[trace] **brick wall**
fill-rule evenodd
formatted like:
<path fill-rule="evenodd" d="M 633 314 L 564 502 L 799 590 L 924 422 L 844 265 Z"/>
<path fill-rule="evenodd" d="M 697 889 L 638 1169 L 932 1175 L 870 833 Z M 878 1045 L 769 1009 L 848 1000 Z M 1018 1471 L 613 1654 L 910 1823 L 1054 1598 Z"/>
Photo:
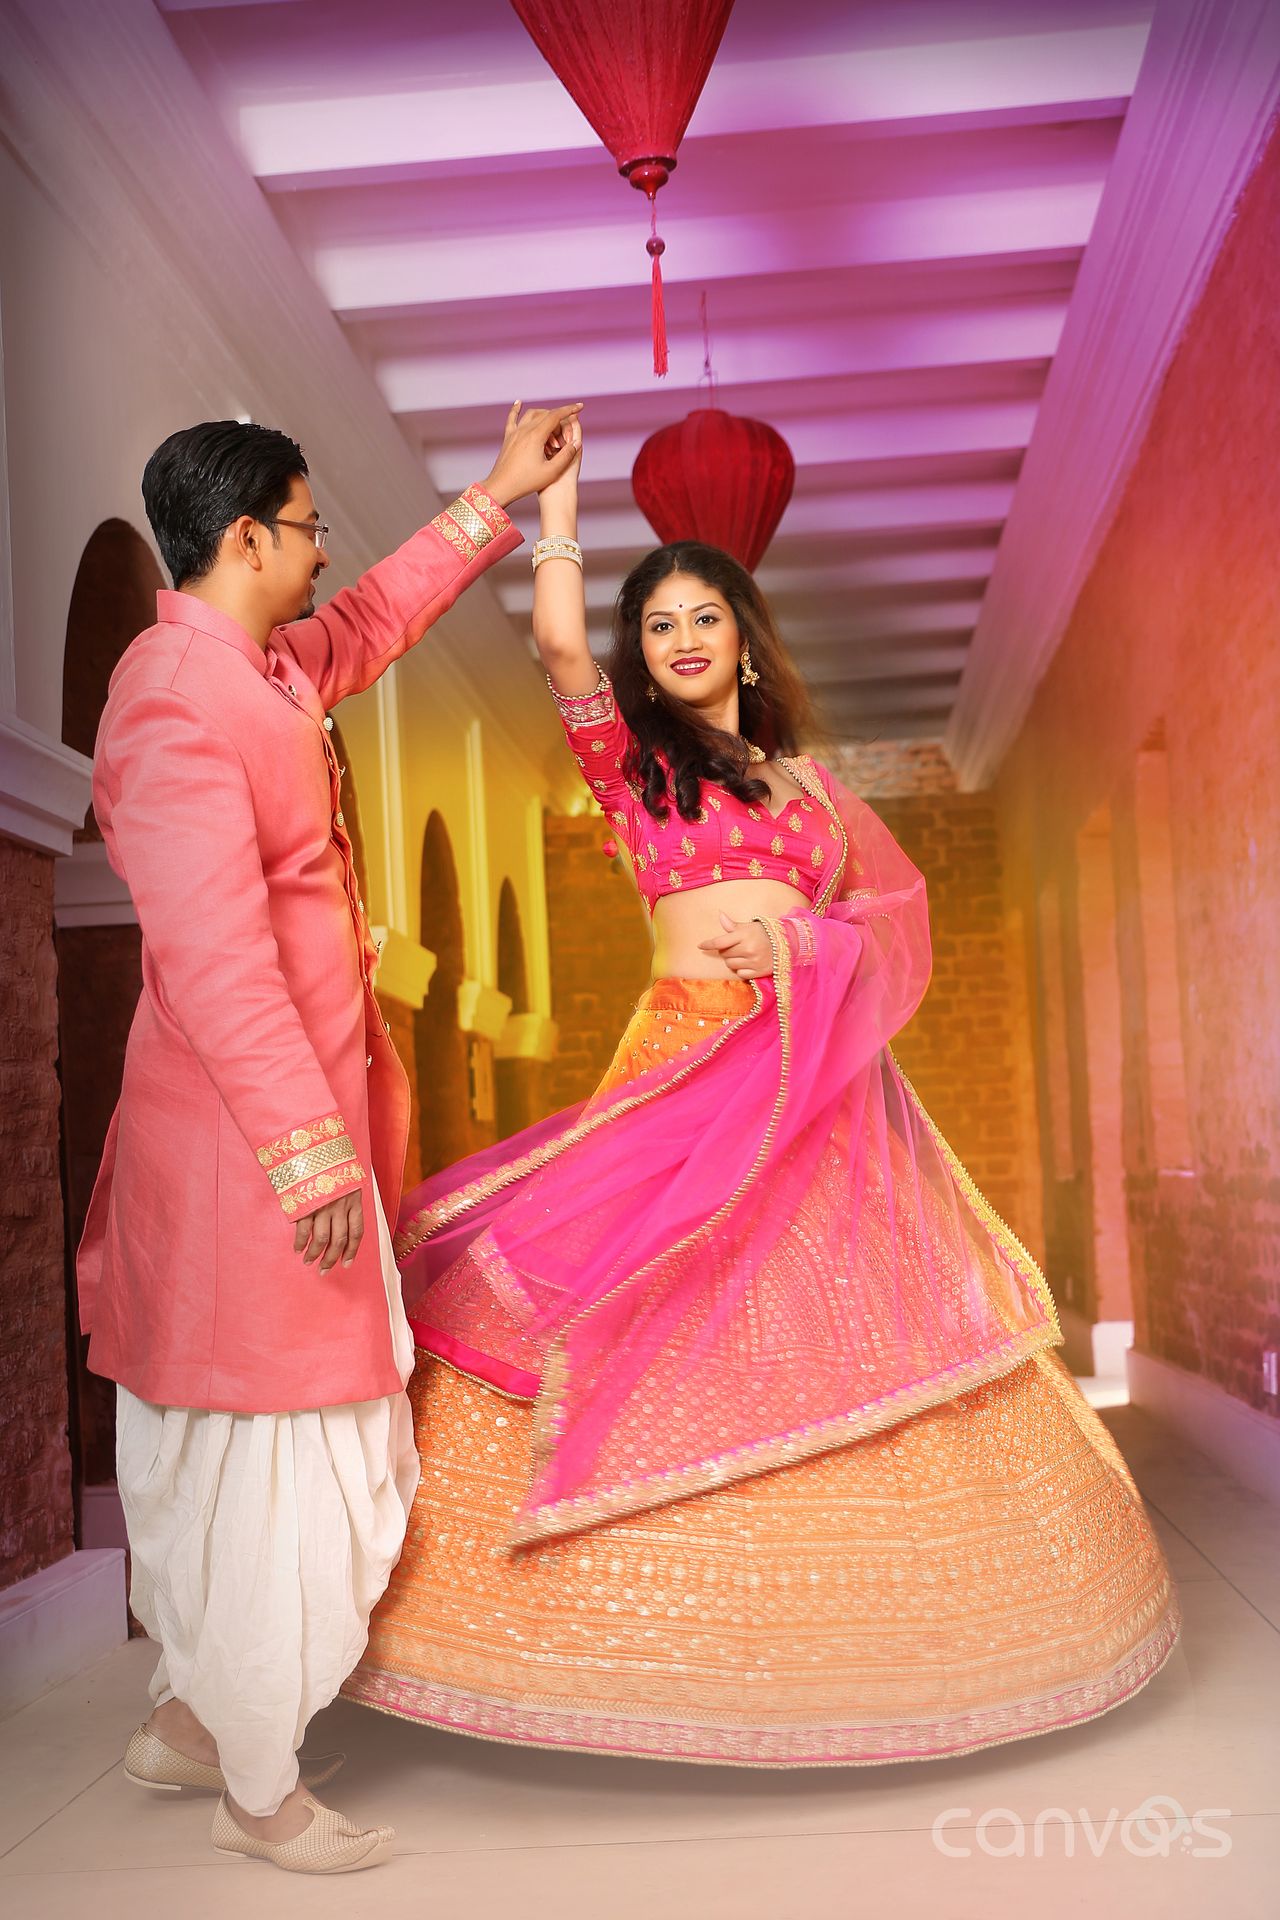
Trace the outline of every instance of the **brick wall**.
<path fill-rule="evenodd" d="M 861 745 L 840 744 L 822 748 L 818 755 L 845 785 L 873 805 L 881 798 L 900 800 L 912 797 L 931 798 L 958 790 L 954 772 L 939 743 L 890 740 Z"/>
<path fill-rule="evenodd" d="M 1276 1397 L 1263 1393 L 1262 1349 L 1280 1336 L 1280 843 L 1280 646 L 1280 461 L 1280 361 L 1275 320 L 1280 308 L 1280 144 L 1275 138 L 1254 173 L 1167 375 L 1143 445 L 1061 643 L 997 784 L 1010 896 L 1027 909 L 1046 883 L 1073 890 L 1073 842 L 1095 809 L 1110 802 L 1117 847 L 1117 943 L 1124 1062 L 1109 1097 L 1122 1101 L 1136 1342 L 1143 1350 L 1198 1372 L 1257 1409 L 1280 1415 Z M 1142 836 L 1140 762 L 1154 737 L 1167 757 L 1169 901 L 1133 897 L 1145 882 L 1132 848 Z M 1154 943 L 1167 969 L 1163 985 L 1143 948 Z"/>
<path fill-rule="evenodd" d="M 59 1089 L 55 1066 L 57 1054 L 56 968 L 52 932 L 53 859 L 0 838 L 0 1070 L 0 1585 L 8 1585 L 66 1556 L 73 1548 L 71 1465 L 67 1434 L 68 1404 L 62 1202 L 59 1169 Z"/>
<path fill-rule="evenodd" d="M 1022 1238 L 1034 1238 L 1037 1222 L 1025 1205 L 1019 1163 L 1022 1120 L 1018 1094 L 1019 1012 L 1005 929 L 997 819 L 990 795 L 940 792 L 873 800 L 874 808 L 924 875 L 928 889 L 934 965 L 931 983 L 920 1010 L 894 1042 L 894 1052 L 928 1110 L 992 1204 Z"/>
<path fill-rule="evenodd" d="M 553 1016 L 559 1024 L 561 1045 L 547 1072 L 547 1104 L 551 1112 L 588 1096 L 612 1059 L 618 1039 L 649 979 L 651 949 L 644 910 L 620 858 L 611 860 L 600 851 L 611 830 L 603 817 L 595 813 L 570 816 L 546 815 L 545 856 Z"/>
<path fill-rule="evenodd" d="M 1038 1166 L 1032 1169 L 1023 1148 L 1037 1133 L 1034 1080 L 1028 1043 L 1027 956 L 1019 916 L 1004 899 L 1000 825 L 992 794 L 961 794 L 949 762 L 936 742 L 885 741 L 868 745 L 834 745 L 821 754 L 836 776 L 872 806 L 926 877 L 934 962 L 931 983 L 920 1010 L 894 1043 L 895 1054 L 929 1111 L 998 1213 L 1039 1257 L 1043 1252 L 1043 1198 Z"/>

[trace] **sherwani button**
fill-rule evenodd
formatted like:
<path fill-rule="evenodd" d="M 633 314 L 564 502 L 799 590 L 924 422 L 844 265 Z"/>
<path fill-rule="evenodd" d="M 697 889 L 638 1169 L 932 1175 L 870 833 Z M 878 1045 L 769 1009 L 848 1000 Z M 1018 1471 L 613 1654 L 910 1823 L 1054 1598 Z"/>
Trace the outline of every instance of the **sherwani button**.
<path fill-rule="evenodd" d="M 342 826 L 345 824 L 343 811 L 339 810 L 336 815 L 336 824 Z"/>
<path fill-rule="evenodd" d="M 371 1068 L 373 1063 L 373 1055 L 368 1055 L 366 1059 L 366 1065 L 367 1069 Z"/>
<path fill-rule="evenodd" d="M 331 732 L 334 726 L 334 721 L 332 716 L 326 716 L 323 723 L 325 730 Z"/>

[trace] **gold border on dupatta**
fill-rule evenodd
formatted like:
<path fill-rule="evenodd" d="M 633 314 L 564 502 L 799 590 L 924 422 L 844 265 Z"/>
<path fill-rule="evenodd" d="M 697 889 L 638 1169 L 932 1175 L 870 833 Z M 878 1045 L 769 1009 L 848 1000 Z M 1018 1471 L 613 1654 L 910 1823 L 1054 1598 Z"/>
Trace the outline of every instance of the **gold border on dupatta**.
<path fill-rule="evenodd" d="M 793 758 L 779 756 L 779 762 L 792 776 L 806 793 L 821 804 L 839 829 L 841 848 L 839 859 L 834 863 L 826 883 L 813 908 L 815 914 L 824 917 L 842 878 L 849 854 L 849 839 L 842 817 L 815 772 L 812 756 L 803 755 Z"/>
<path fill-rule="evenodd" d="M 512 1531 L 512 1545 L 527 1545 L 657 1506 L 822 1453 L 878 1431 L 1015 1371 L 1038 1351 L 1063 1342 L 1055 1304 L 1039 1267 L 987 1200 L 928 1114 L 886 1043 L 884 1053 L 949 1169 L 994 1239 L 1048 1310 L 1048 1326 L 1010 1337 L 996 1352 L 948 1368 L 944 1377 L 895 1389 L 875 1403 L 825 1420 L 810 1429 L 781 1435 L 635 1483 L 541 1505 Z M 548 1164 L 604 1124 L 664 1094 L 706 1063 L 741 1026 L 760 1015 L 765 999 L 753 980 L 754 1005 L 748 1012 L 729 1022 L 697 1056 L 665 1078 L 661 1085 L 619 1101 L 494 1174 L 469 1184 L 422 1212 L 396 1241 L 401 1258 L 439 1229 L 483 1201 Z M 771 942 L 782 1061 L 773 1108 L 751 1170 L 715 1214 L 658 1258 L 678 1256 L 713 1231 L 753 1186 L 769 1154 L 790 1084 L 790 948 L 777 920 L 756 916 Z M 554 1449 L 553 1437 L 568 1387 L 568 1362 L 562 1345 L 571 1329 L 647 1270 L 624 1279 L 566 1324 L 549 1350 L 534 1405 L 530 1489 Z M 811 757 L 779 758 L 805 793 L 818 802 L 840 830 L 841 851 L 812 910 L 824 918 L 848 864 L 849 838 L 842 816 L 814 771 Z"/>
<path fill-rule="evenodd" d="M 884 1052 L 957 1182 L 998 1244 L 1047 1308 L 1048 1326 L 1009 1336 L 995 1351 L 947 1368 L 944 1375 L 892 1390 L 879 1401 L 820 1422 L 812 1428 L 778 1436 L 638 1482 L 543 1505 L 513 1531 L 512 1544 L 525 1545 L 661 1505 L 822 1453 L 866 1436 L 1011 1373 L 1043 1349 L 1063 1343 L 1055 1305 L 1038 1266 L 984 1196 L 923 1107 L 886 1044 Z M 790 1081 L 790 948 L 777 922 L 757 916 L 771 940 L 783 1058 L 778 1094 L 756 1161 L 740 1186 L 712 1218 L 661 1257 L 668 1258 L 694 1244 L 746 1195 L 769 1152 Z M 535 1406 L 530 1487 L 552 1450 L 548 1435 L 554 1432 L 567 1385 L 567 1365 L 561 1343 L 576 1322 L 614 1296 L 616 1287 L 566 1325 L 549 1352 Z M 824 918 L 848 860 L 849 838 L 842 818 L 805 757 L 782 762 L 805 791 L 822 805 L 839 827 L 843 849 L 813 910 Z"/>
<path fill-rule="evenodd" d="M 902 1069 L 890 1046 L 886 1044 L 884 1051 L 916 1114 L 935 1144 L 946 1166 L 986 1228 L 1020 1276 L 1029 1284 L 1046 1309 L 1054 1337 L 1043 1344 L 1049 1346 L 1063 1344 L 1065 1340 L 1052 1292 L 1038 1263 L 991 1204 L 923 1104 L 914 1087 Z"/>
<path fill-rule="evenodd" d="M 658 1262 L 682 1254 L 712 1233 L 754 1185 L 770 1153 L 790 1084 L 790 949 L 776 919 L 753 916 L 764 928 L 771 947 L 781 1050 L 779 1081 L 770 1115 L 750 1170 L 732 1193 L 711 1216 L 674 1245 L 617 1284 L 566 1323 L 548 1349 L 534 1407 L 529 1488 L 530 1492 L 544 1463 L 553 1456 L 555 1435 L 568 1386 L 569 1366 L 564 1344 L 572 1329 L 613 1298 L 624 1287 L 644 1278 Z M 527 1525 L 517 1524 L 511 1536 L 512 1544 L 523 1545 L 568 1529 L 554 1523 L 553 1517 L 568 1511 L 573 1515 L 572 1531 L 618 1512 L 638 1511 L 680 1496 L 670 1490 L 670 1482 L 679 1475 L 667 1472 L 634 1484 L 622 1505 L 597 1508 L 598 1500 L 585 1495 L 538 1506 L 533 1514 L 548 1516 L 544 1522 L 531 1517 Z M 660 1497 L 636 1496 L 641 1487 L 652 1488 L 661 1481 Z M 758 1003 L 749 1018 L 759 1011 L 764 999 L 752 980 Z"/>
<path fill-rule="evenodd" d="M 750 1009 L 730 1021 L 700 1049 L 694 1058 L 675 1068 L 660 1084 L 635 1095 L 625 1096 L 490 1175 L 468 1183 L 423 1210 L 395 1238 L 396 1259 L 402 1260 L 435 1232 L 485 1200 L 549 1164 L 604 1125 L 668 1092 L 705 1064 L 743 1025 L 759 1016 L 764 1006 L 764 997 L 755 981 L 750 981 L 755 1001 Z"/>

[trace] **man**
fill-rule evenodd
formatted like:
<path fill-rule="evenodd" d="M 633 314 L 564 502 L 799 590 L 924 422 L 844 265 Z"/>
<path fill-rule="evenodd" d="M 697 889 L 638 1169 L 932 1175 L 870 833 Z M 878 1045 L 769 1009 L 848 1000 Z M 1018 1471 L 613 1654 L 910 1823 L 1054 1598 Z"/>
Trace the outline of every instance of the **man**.
<path fill-rule="evenodd" d="M 385 1221 L 397 1213 L 410 1107 L 408 1085 L 372 993 L 376 957 L 359 897 L 326 708 L 374 683 L 489 565 L 521 543 L 504 508 L 555 479 L 575 453 L 563 428 L 578 406 L 521 413 L 516 403 L 493 472 L 321 610 L 312 595 L 329 555 L 302 451 L 283 433 L 224 421 L 176 432 L 151 456 L 142 479 L 146 510 L 176 590 L 157 594 L 157 623 L 131 643 L 114 674 L 94 753 L 94 804 L 111 862 L 130 887 L 142 931 L 143 989 L 129 1038 L 122 1086 L 77 1261 L 90 1367 L 118 1383 L 118 1477 L 132 1552 L 132 1606 L 164 1651 L 151 1686 L 153 1713 L 131 1740 L 125 1770 L 141 1785 L 221 1788 L 213 1842 L 299 1872 L 345 1871 L 381 1857 L 391 1829 L 359 1829 L 309 1795 L 342 1761 L 332 1756 L 300 1780 L 296 1752 L 312 1714 L 332 1699 L 365 1646 L 369 1616 L 398 1557 L 419 1472 L 405 1387 L 414 1359 Z"/>

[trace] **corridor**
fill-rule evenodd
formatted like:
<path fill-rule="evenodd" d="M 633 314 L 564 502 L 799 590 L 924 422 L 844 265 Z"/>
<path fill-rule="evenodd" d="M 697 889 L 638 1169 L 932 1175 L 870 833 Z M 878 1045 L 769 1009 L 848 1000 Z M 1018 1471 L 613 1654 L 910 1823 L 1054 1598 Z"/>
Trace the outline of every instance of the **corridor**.
<path fill-rule="evenodd" d="M 511 0 L 0 0 L 0 1449 L 0 1912 L 6 1920 L 255 1920 L 296 1915 L 433 1920 L 1254 1920 L 1280 1913 L 1280 551 L 1280 0 L 706 0 L 723 26 L 652 209 Z M 95 1364 L 75 1274 L 152 941 L 90 800 L 109 679 L 170 584 L 139 484 L 152 449 L 200 419 L 298 436 L 326 550 L 321 609 L 424 528 L 471 583 L 412 648 L 316 706 L 314 748 L 368 1000 L 370 1043 L 351 1041 L 357 1100 L 385 1038 L 404 1069 L 387 1214 L 429 1179 L 592 1097 L 651 977 L 657 911 L 635 882 L 697 898 L 699 847 L 666 817 L 632 844 L 588 750 L 567 743 L 534 634 L 536 497 L 511 497 L 515 552 L 466 499 L 493 470 L 514 396 L 531 406 L 582 400 L 585 448 L 574 510 L 587 665 L 615 660 L 618 587 L 655 540 L 721 543 L 751 573 L 816 715 L 794 742 L 869 807 L 927 883 L 929 986 L 890 1041 L 982 1224 L 1044 1276 L 1061 1352 L 1134 1473 L 1177 1587 L 1182 1637 L 1145 1689 L 1096 1719 L 944 1761 L 750 1771 L 483 1743 L 336 1701 L 311 1726 L 307 1750 L 347 1752 L 335 1807 L 397 1829 L 389 1865 L 331 1885 L 210 1852 L 211 1799 L 131 1787 L 120 1759 L 146 1708 L 151 1651 L 129 1618 L 114 1379 Z M 968 1597 L 978 1665 L 1011 1621 L 1043 1665 L 1022 1697 L 997 1680 L 996 1712 L 1051 1709 L 1063 1638 L 1038 1623 L 1054 1553 L 1098 1603 L 1097 1671 L 1122 1662 L 1129 1494 L 1077 1529 L 1068 1470 L 1039 1455 L 1017 1586 L 989 1488 L 1012 1459 L 1004 1435 L 930 1481 L 945 1561 L 929 1563 L 900 1481 L 873 1486 L 857 1514 L 874 1548 L 894 1526 L 929 1604 L 917 1645 L 895 1580 L 821 1590 L 838 1642 L 862 1642 L 894 1681 L 914 1660 L 939 1683 L 911 1752 L 952 1724 L 963 1657 L 938 1594 Z M 225 1141 L 281 1239 L 271 1147 L 302 1156 L 338 1096 Z M 669 1660 L 675 1712 L 720 1734 L 753 1692 L 739 1677 L 702 1712 L 696 1660 Z M 555 1588 L 560 1613 L 609 1672 L 618 1603 L 600 1579 L 597 1606 Z M 779 1641 L 805 1672 L 796 1552 L 783 1544 Z M 796 899 L 821 900 L 839 865 L 820 839 L 786 871 Z M 743 720 L 732 718 L 748 766 L 784 752 L 772 707 Z M 528 1634 L 553 1709 L 572 1708 L 549 1635 Z M 174 1140 L 172 1192 L 214 1190 L 189 1143 Z M 180 1277 L 216 1329 L 218 1280 L 187 1259 Z M 852 847 L 841 902 L 885 903 Z M 482 1609 L 452 1581 L 465 1660 Z M 653 1699 L 640 1694 L 638 1752 L 659 1750 Z M 200 1409 L 245 1411 L 197 1376 Z M 964 1498 L 987 1534 L 964 1561 Z M 634 5 L 661 54 L 663 5 Z M 519 1641 L 499 1595 L 483 1624 Z M 639 802 L 637 761 L 608 762 Z M 737 1080 L 714 1116 L 729 1141 Z M 259 1347 L 290 1350 L 267 1316 Z"/>

